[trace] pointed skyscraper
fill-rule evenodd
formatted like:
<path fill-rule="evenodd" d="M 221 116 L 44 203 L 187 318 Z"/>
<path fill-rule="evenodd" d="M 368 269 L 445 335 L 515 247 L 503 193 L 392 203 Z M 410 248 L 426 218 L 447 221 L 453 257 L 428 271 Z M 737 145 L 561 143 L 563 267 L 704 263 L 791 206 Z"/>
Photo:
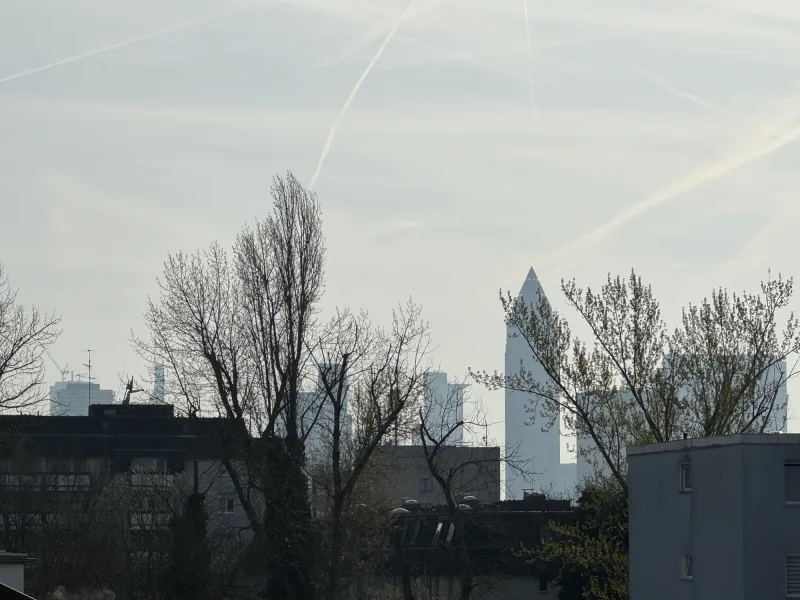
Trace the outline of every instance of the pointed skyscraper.
<path fill-rule="evenodd" d="M 546 431 L 542 431 L 549 422 L 548 417 L 532 413 L 533 406 L 530 395 L 515 390 L 505 390 L 505 435 L 507 456 L 523 463 L 526 471 L 533 471 L 536 475 L 526 477 L 514 472 L 511 468 L 506 468 L 506 482 L 507 498 L 521 499 L 526 488 L 548 493 L 561 487 L 560 476 L 560 418 Z M 508 326 L 505 357 L 505 370 L 507 374 L 518 374 L 522 365 L 536 381 L 547 381 L 547 376 L 542 365 L 535 360 L 527 343 L 515 327 Z M 532 266 L 518 295 L 535 310 L 546 296 Z"/>

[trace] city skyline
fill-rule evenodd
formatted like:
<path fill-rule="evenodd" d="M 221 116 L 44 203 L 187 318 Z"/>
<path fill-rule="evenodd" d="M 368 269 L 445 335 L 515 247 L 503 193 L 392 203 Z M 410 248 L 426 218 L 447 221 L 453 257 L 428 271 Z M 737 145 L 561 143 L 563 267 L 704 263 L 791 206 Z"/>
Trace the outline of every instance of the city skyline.
<path fill-rule="evenodd" d="M 430 322 L 441 369 L 461 379 L 468 369 L 501 369 L 505 338 L 498 289 L 515 291 L 532 264 L 557 311 L 566 309 L 558 288 L 562 277 L 597 288 L 609 273 L 625 275 L 633 266 L 653 288 L 669 326 L 678 326 L 681 306 L 702 300 L 716 286 L 755 292 L 769 270 L 794 275 L 791 232 L 800 214 L 794 197 L 798 80 L 792 60 L 800 43 L 790 30 L 769 24 L 800 18 L 800 8 L 746 0 L 733 5 L 704 4 L 702 20 L 694 3 L 682 0 L 665 9 L 613 0 L 600 7 L 586 0 L 530 7 L 528 39 L 521 7 L 476 0 L 453 6 L 432 0 L 419 2 L 398 27 L 345 112 L 313 188 L 320 194 L 328 248 L 326 316 L 337 307 L 364 308 L 385 324 L 391 307 L 412 295 Z M 128 342 L 131 332 L 144 333 L 142 315 L 168 252 L 202 249 L 215 240 L 227 246 L 242 225 L 267 214 L 269 178 L 291 168 L 305 185 L 311 182 L 330 133 L 353 90 L 405 10 L 406 2 L 268 2 L 15 78 L 11 77 L 239 7 L 229 0 L 142 2 L 121 9 L 96 0 L 72 5 L 13 2 L 5 8 L 0 50 L 0 133 L 8 145 L 0 182 L 5 228 L 0 253 L 21 299 L 60 312 L 64 333 L 51 350 L 60 363 L 82 364 L 91 342 L 94 374 L 102 385 L 121 392 L 124 375 L 147 372 Z M 492 438 L 502 444 L 503 395 L 472 387 L 472 394 L 488 407 Z M 60 377 L 48 364 L 48 384 Z"/>

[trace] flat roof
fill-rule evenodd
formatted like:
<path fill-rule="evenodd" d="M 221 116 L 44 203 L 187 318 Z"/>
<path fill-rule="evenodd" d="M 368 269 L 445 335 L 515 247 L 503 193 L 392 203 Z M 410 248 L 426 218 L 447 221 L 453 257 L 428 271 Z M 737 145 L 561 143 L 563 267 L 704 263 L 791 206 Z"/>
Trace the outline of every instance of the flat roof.
<path fill-rule="evenodd" d="M 734 434 L 722 436 L 702 437 L 677 440 L 666 442 L 626 446 L 626 456 L 665 452 L 682 451 L 692 449 L 749 444 L 800 444 L 800 434 L 775 433 L 767 434 Z"/>

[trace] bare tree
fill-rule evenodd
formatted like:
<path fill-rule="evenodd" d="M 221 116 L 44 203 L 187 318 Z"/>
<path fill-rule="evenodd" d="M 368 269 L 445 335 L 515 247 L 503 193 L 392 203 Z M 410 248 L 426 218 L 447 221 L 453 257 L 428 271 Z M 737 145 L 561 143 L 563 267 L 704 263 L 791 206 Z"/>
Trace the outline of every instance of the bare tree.
<path fill-rule="evenodd" d="M 169 256 L 160 285 L 160 298 L 149 302 L 146 319 L 150 333 L 149 340 L 133 339 L 136 346 L 150 361 L 168 366 L 170 377 L 166 392 L 191 415 L 209 413 L 222 415 L 253 433 L 255 440 L 240 436 L 235 440 L 222 430 L 219 435 L 235 448 L 237 460 L 224 462 L 247 517 L 264 561 L 260 569 L 270 594 L 299 600 L 313 597 L 309 562 L 312 551 L 310 516 L 303 466 L 303 441 L 298 422 L 298 397 L 309 357 L 309 340 L 316 326 L 317 305 L 323 290 L 324 244 L 318 200 L 290 174 L 275 178 L 272 188 L 273 214 L 241 232 L 234 247 L 232 261 L 216 243 L 204 254 Z"/>
<path fill-rule="evenodd" d="M 19 303 L 17 290 L 12 288 L 7 274 L 0 263 L 0 411 L 19 410 L 31 407 L 43 399 L 42 388 L 45 375 L 43 355 L 61 333 L 58 327 L 61 320 L 52 313 L 46 313 L 34 306 L 28 309 Z"/>
<path fill-rule="evenodd" d="M 533 358 L 541 364 L 549 380 L 537 381 L 523 368 L 519 373 L 473 372 L 473 378 L 493 389 L 508 388 L 531 394 L 533 410 L 555 420 L 562 411 L 567 427 L 591 442 L 601 467 L 626 491 L 625 448 L 628 444 L 670 441 L 683 435 L 695 436 L 761 432 L 774 426 L 776 414 L 782 411 L 777 392 L 796 371 L 779 366 L 800 347 L 798 320 L 791 314 L 781 326 L 778 313 L 787 307 L 793 290 L 792 280 L 777 279 L 762 283 L 761 294 L 730 295 L 721 289 L 697 306 L 690 305 L 683 313 L 682 326 L 670 335 L 651 290 L 633 271 L 628 279 L 609 278 L 598 294 L 578 287 L 574 281 L 561 283 L 566 300 L 592 332 L 590 345 L 573 336 L 567 321 L 542 298 L 530 307 L 520 298 L 500 294 L 507 323 L 526 341 Z"/>
<path fill-rule="evenodd" d="M 320 338 L 315 355 L 324 395 L 323 424 L 331 423 L 331 453 L 329 486 L 324 486 L 330 502 L 330 540 L 324 596 L 330 600 L 338 598 L 353 579 L 353 567 L 342 562 L 348 540 L 344 517 L 359 497 L 359 484 L 374 453 L 400 417 L 420 396 L 427 366 L 427 356 L 430 342 L 427 323 L 421 321 L 420 308 L 410 301 L 394 311 L 391 328 L 387 331 L 374 327 L 365 314 L 355 316 L 345 311 L 336 316 Z M 355 425 L 351 432 L 347 432 L 350 411 Z"/>
<path fill-rule="evenodd" d="M 492 501 L 499 501 L 501 465 L 505 464 L 506 472 L 516 471 L 527 475 L 526 462 L 517 460 L 516 452 L 489 446 L 488 423 L 485 410 L 480 402 L 475 403 L 465 412 L 466 397 L 462 386 L 456 384 L 445 397 L 427 396 L 428 406 L 419 409 L 419 429 L 425 461 L 429 472 L 441 489 L 453 529 L 443 533 L 444 548 L 451 553 L 454 562 L 457 566 L 460 584 L 459 598 L 468 600 L 478 585 L 487 585 L 491 578 L 479 572 L 467 542 L 467 523 L 471 520 L 473 507 L 462 502 L 466 497 L 484 494 Z M 460 447 L 451 445 L 456 434 L 462 438 L 483 440 L 483 445 Z"/>

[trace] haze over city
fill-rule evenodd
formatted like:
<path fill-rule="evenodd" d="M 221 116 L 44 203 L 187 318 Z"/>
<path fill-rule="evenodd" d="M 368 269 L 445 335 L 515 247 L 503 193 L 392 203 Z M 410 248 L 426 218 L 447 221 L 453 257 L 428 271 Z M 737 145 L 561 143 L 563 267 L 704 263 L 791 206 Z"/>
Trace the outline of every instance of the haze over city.
<path fill-rule="evenodd" d="M 421 304 L 437 347 L 433 357 L 449 375 L 462 378 L 468 367 L 502 371 L 505 334 L 497 291 L 517 292 L 532 264 L 554 307 L 565 308 L 558 288 L 562 276 L 593 288 L 633 267 L 652 285 L 668 324 L 677 326 L 682 305 L 698 302 L 716 286 L 755 292 L 769 272 L 796 275 L 791 252 L 800 209 L 793 197 L 798 186 L 796 137 L 800 137 L 799 6 L 767 1 L 649 3 L 569 1 L 558 3 L 424 0 L 343 2 L 272 1 L 241 3 L 212 0 L 127 3 L 11 0 L 4 2 L 0 22 L 1 256 L 23 300 L 61 313 L 63 333 L 50 352 L 78 372 L 92 346 L 93 375 L 102 386 L 120 391 L 122 374 L 142 374 L 144 367 L 129 345 L 130 331 L 144 332 L 142 315 L 168 252 L 230 243 L 243 225 L 267 214 L 272 175 L 289 170 L 320 195 L 327 245 L 325 311 L 341 306 L 367 309 L 378 322 L 388 321 L 390 308 L 410 296 Z M 502 444 L 502 395 L 472 386 L 488 407 L 494 438 Z M 61 378 L 54 365 L 49 365 L 49 382 Z"/>

